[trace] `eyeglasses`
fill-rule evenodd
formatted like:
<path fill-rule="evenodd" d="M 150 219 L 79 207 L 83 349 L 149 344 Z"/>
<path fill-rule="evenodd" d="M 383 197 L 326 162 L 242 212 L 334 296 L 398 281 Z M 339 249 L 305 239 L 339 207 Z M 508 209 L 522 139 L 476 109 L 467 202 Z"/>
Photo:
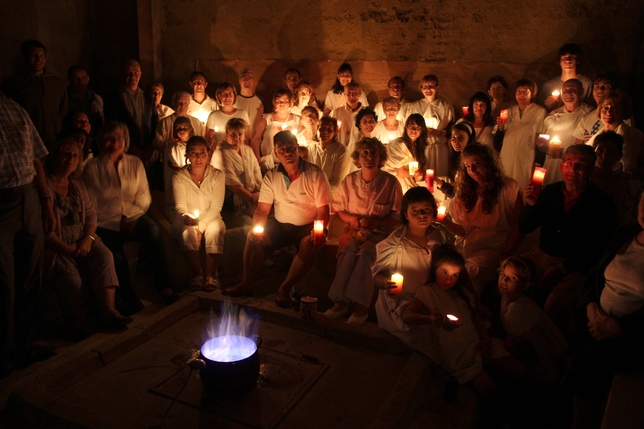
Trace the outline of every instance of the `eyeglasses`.
<path fill-rule="evenodd" d="M 188 153 L 188 157 L 193 158 L 203 158 L 207 157 L 208 153 L 206 150 L 205 150 L 197 152 L 198 151 L 191 151 Z"/>
<path fill-rule="evenodd" d="M 349 96 L 355 97 L 359 97 L 361 94 L 361 92 L 359 91 L 348 91 L 347 94 Z"/>
<path fill-rule="evenodd" d="M 560 164 L 565 168 L 568 169 L 580 170 L 584 170 L 587 168 L 587 164 L 582 162 L 575 162 L 568 160 L 565 161 Z"/>
<path fill-rule="evenodd" d="M 275 150 L 277 154 L 282 155 L 289 153 L 293 153 L 298 151 L 298 146 L 296 145 L 290 144 L 288 145 L 281 145 L 276 147 Z"/>

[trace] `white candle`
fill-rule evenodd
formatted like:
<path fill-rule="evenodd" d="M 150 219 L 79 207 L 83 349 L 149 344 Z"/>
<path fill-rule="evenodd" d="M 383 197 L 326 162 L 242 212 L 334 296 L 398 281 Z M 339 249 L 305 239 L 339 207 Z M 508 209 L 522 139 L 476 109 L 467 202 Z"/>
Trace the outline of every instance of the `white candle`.
<path fill-rule="evenodd" d="M 214 132 L 217 133 L 219 132 L 219 130 L 218 126 L 215 126 L 214 128 Z"/>
<path fill-rule="evenodd" d="M 393 282 L 395 286 L 395 288 L 389 289 L 389 292 L 394 295 L 399 296 L 402 294 L 402 291 L 404 279 L 402 275 L 398 273 L 394 273 L 391 277 L 391 282 Z"/>
<path fill-rule="evenodd" d="M 409 163 L 409 175 L 412 176 L 413 176 L 418 169 L 418 162 L 414 161 L 410 162 Z"/>
<path fill-rule="evenodd" d="M 549 144 L 548 155 L 552 158 L 559 158 L 559 155 L 562 143 L 558 137 L 559 136 L 555 136 L 550 140 Z"/>

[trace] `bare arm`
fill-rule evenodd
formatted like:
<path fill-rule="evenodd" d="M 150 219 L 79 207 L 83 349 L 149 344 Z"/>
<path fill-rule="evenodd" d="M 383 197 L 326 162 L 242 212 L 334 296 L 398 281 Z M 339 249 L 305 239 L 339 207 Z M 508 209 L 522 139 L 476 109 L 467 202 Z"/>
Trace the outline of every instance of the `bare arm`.
<path fill-rule="evenodd" d="M 443 325 L 443 316 L 437 311 L 430 311 L 419 299 L 415 298 L 406 308 L 403 314 L 403 322 L 409 325 L 431 325 L 438 328 Z"/>

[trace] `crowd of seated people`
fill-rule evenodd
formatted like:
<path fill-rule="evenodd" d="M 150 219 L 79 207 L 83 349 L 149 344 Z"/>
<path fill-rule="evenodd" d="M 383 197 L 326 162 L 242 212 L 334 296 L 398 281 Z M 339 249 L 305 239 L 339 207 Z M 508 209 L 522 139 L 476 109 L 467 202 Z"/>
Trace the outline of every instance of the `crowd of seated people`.
<path fill-rule="evenodd" d="M 363 324 L 374 305 L 380 326 L 434 359 L 462 383 L 471 381 L 483 395 L 494 389 L 491 374 L 505 368 L 506 376 L 554 381 L 558 356 L 585 332 L 593 353 L 604 358 L 589 357 L 575 374 L 601 364 L 605 374 L 633 362 L 618 353 L 641 353 L 642 340 L 639 322 L 644 305 L 643 202 L 644 153 L 642 132 L 635 127 L 631 102 L 612 73 L 598 74 L 593 81 L 576 71 L 583 56 L 579 45 L 567 44 L 557 54 L 562 74 L 541 85 L 522 77 L 511 89 L 503 76 L 491 76 L 485 88 L 475 88 L 462 113 L 440 94 L 439 77 L 431 73 L 420 78 L 418 100 L 404 99 L 405 80 L 395 75 L 386 85 L 387 97 L 371 107 L 350 64 L 342 64 L 324 100 L 318 100 L 313 87 L 297 69 L 287 69 L 283 88 L 276 88 L 269 107 L 255 93 L 255 73 L 249 69 L 240 70 L 238 85 L 223 81 L 210 98 L 206 74 L 197 70 L 189 78 L 191 92 L 179 91 L 172 96 L 172 109 L 162 104 L 163 84 L 153 81 L 145 92 L 138 86 L 143 72 L 137 60 L 124 61 L 120 84 L 102 97 L 90 89 L 87 69 L 76 64 L 68 69 L 69 87 L 46 69 L 46 47 L 32 39 L 22 44 L 26 68 L 1 82 L 3 98 L 14 100 L 27 113 L 50 154 L 46 170 L 48 189 L 40 189 L 44 209 L 52 200 L 55 228 L 49 227 L 45 242 L 49 262 L 44 276 L 52 281 L 73 337 L 83 337 L 79 291 L 87 284 L 99 300 L 99 325 L 117 328 L 143 306 L 132 283 L 123 246 L 131 240 L 142 244 L 140 257 L 154 266 L 154 283 L 165 304 L 179 299 L 169 280 L 159 225 L 146 213 L 151 203 L 150 188 L 164 190 L 167 216 L 175 241 L 185 254 L 193 276 L 186 282 L 194 291 L 221 289 L 217 272 L 225 249 L 223 212 L 254 229 L 246 236 L 242 282 L 222 292 L 234 296 L 250 294 L 264 254 L 293 244 L 296 254 L 275 299 L 279 306 L 291 306 L 291 289 L 310 269 L 323 242 L 312 238 L 313 221 L 323 221 L 325 237 L 331 217 L 347 225 L 338 249 L 336 276 L 328 290 L 334 305 L 324 315 L 335 320 L 350 313 L 349 324 Z M 498 301 L 506 342 L 490 339 L 483 322 L 493 316 L 482 302 L 492 296 Z M 538 246 L 523 254 L 516 254 L 525 235 L 539 229 Z M 445 315 L 459 311 L 462 330 L 446 330 Z M 587 314 L 579 315 L 579 304 L 590 291 L 595 293 Z M 393 273 L 405 276 L 401 292 L 394 292 Z M 546 169 L 541 181 L 535 181 L 535 165 Z M 121 314 L 113 305 L 117 294 L 125 303 Z M 201 266 L 200 249 L 206 249 L 206 267 Z M 620 279 L 620 269 L 628 269 L 630 278 Z M 11 188 L 11 180 L 2 180 L 2 189 Z M 591 388 L 605 391 L 604 380 Z M 438 202 L 446 211 L 437 216 Z"/>

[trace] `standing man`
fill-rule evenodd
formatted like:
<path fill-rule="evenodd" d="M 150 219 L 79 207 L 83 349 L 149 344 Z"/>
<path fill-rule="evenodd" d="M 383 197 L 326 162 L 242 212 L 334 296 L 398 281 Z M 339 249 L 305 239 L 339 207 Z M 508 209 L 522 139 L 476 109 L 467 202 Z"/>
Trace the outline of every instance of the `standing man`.
<path fill-rule="evenodd" d="M 553 91 L 558 91 L 561 93 L 563 83 L 571 79 L 576 79 L 581 82 L 583 88 L 580 97 L 583 103 L 589 102 L 592 98 L 593 87 L 591 79 L 579 73 L 577 69 L 583 57 L 583 52 L 581 47 L 577 44 L 566 44 L 560 48 L 558 55 L 558 61 L 561 68 L 561 75 L 546 82 L 542 87 L 540 96 L 544 105 L 548 112 L 563 106 L 563 101 L 561 95 L 552 95 Z"/>
<path fill-rule="evenodd" d="M 25 363 L 29 356 L 26 343 L 33 321 L 42 278 L 42 260 L 44 248 L 43 221 L 45 234 L 53 231 L 55 224 L 52 202 L 48 192 L 41 159 L 47 155 L 47 150 L 26 111 L 13 101 L 0 99 L 0 183 L 0 266 L 0 378 L 10 374 L 17 364 Z"/>
<path fill-rule="evenodd" d="M 293 95 L 294 94 L 294 90 L 296 86 L 300 83 L 301 79 L 301 73 L 298 69 L 294 68 L 288 68 L 285 73 L 285 85 Z"/>
<path fill-rule="evenodd" d="M 254 73 L 250 68 L 245 68 L 240 72 L 239 79 L 240 91 L 235 103 L 235 108 L 241 109 L 246 111 L 249 117 L 250 124 L 250 132 L 249 136 L 253 136 L 255 132 L 257 124 L 263 117 L 264 109 L 263 102 L 255 93 L 255 80 Z"/>
<path fill-rule="evenodd" d="M 206 89 L 208 85 L 208 81 L 203 73 L 199 71 L 196 71 L 191 74 L 190 82 L 193 92 L 191 95 L 190 104 L 188 110 L 188 115 L 197 118 L 201 123 L 204 128 L 209 116 L 214 111 L 219 110 L 219 106 L 215 99 L 210 98 L 206 93 Z"/>
<path fill-rule="evenodd" d="M 389 96 L 397 99 L 400 103 L 400 107 L 396 119 L 400 122 L 404 124 L 409 115 L 407 109 L 408 111 L 409 102 L 402 97 L 405 85 L 404 80 L 398 76 L 394 76 L 388 81 L 387 89 Z M 382 102 L 378 102 L 374 108 L 375 113 L 380 121 L 384 121 L 386 116 L 384 110 Z"/>
<path fill-rule="evenodd" d="M 79 110 L 85 113 L 90 120 L 91 130 L 98 130 L 104 121 L 104 103 L 102 98 L 97 94 L 88 88 L 90 79 L 86 70 L 83 66 L 77 65 L 72 65 L 67 72 L 67 76 L 69 84 L 67 88 L 68 96 L 68 104 L 69 112 Z"/>
<path fill-rule="evenodd" d="M 138 61 L 131 59 L 123 63 L 122 72 L 122 83 L 105 98 L 105 117 L 106 121 L 116 121 L 125 123 L 127 125 L 130 138 L 130 145 L 129 152 L 145 161 L 151 154 L 151 152 L 146 153 L 144 148 L 145 144 L 143 136 L 143 124 L 146 107 L 145 93 L 139 86 L 140 79 L 142 74 L 140 65 Z"/>
<path fill-rule="evenodd" d="M 56 136 L 62 128 L 62 120 L 68 110 L 68 101 L 65 83 L 46 69 L 46 48 L 42 43 L 36 40 L 27 40 L 21 44 L 21 52 L 25 59 L 26 68 L 3 81 L 2 91 L 22 106 L 28 113 L 42 140 L 47 144 L 55 141 Z"/>
<path fill-rule="evenodd" d="M 346 104 L 335 109 L 330 114 L 330 116 L 338 120 L 338 130 L 337 139 L 346 147 L 348 146 L 354 132 L 357 132 L 355 125 L 355 118 L 358 112 L 365 107 L 360 101 L 362 93 L 359 82 L 351 81 L 344 88 L 344 95 L 346 100 Z"/>
<path fill-rule="evenodd" d="M 298 246 L 298 252 L 291 265 L 287 276 L 277 291 L 276 302 L 279 306 L 286 307 L 291 305 L 290 290 L 311 268 L 319 248 L 315 247 L 312 240 L 313 221 L 322 220 L 326 229 L 329 219 L 329 204 L 331 200 L 331 191 L 325 174 L 320 168 L 301 159 L 297 152 L 299 147 L 296 137 L 289 131 L 280 131 L 274 137 L 274 151 L 281 164 L 266 173 L 261 188 L 258 203 L 253 219 L 253 225 L 264 227 L 264 232 L 260 234 L 250 231 L 248 235 L 244 252 L 244 269 L 241 283 L 222 292 L 224 295 L 235 296 L 252 293 L 253 283 L 262 260 L 264 250 L 270 251 L 282 248 L 293 244 Z M 269 217 L 272 208 L 274 208 L 274 215 Z"/>

